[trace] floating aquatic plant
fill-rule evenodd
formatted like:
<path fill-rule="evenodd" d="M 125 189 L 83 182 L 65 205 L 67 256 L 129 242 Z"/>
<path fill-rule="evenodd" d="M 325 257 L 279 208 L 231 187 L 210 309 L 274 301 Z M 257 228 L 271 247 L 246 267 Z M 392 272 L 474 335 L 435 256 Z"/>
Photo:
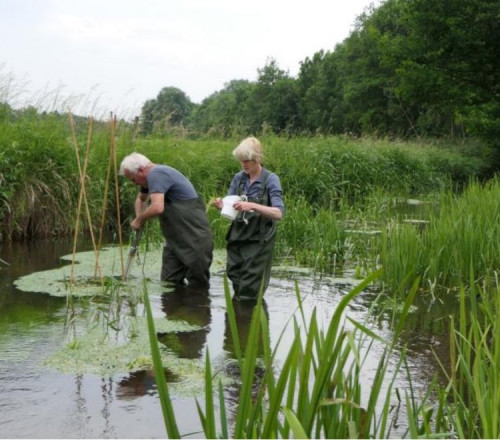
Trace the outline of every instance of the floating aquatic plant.
<path fill-rule="evenodd" d="M 119 292 L 120 296 L 126 296 L 135 291 L 142 291 L 142 280 L 144 276 L 148 281 L 148 292 L 152 295 L 165 293 L 165 285 L 160 280 L 159 276 L 161 271 L 162 253 L 162 248 L 150 249 L 144 256 L 141 252 L 138 259 L 132 265 L 129 277 L 126 282 L 122 282 L 122 274 L 120 254 L 120 249 L 117 245 L 101 249 L 99 260 L 103 279 L 94 277 L 95 267 L 95 251 L 82 252 L 75 254 L 75 265 L 73 271 L 73 282 L 69 284 L 71 266 L 64 264 L 57 268 L 49 270 L 31 273 L 16 280 L 14 284 L 20 290 L 28 292 L 37 292 L 46 293 L 53 296 L 64 297 L 71 295 L 75 297 L 88 297 L 101 296 L 106 291 L 106 287 L 112 284 L 119 284 Z M 225 262 L 224 250 L 219 250 L 214 253 L 214 261 L 211 269 L 213 272 L 223 269 Z M 72 255 L 66 255 L 60 258 L 63 263 L 72 261 Z"/>
<path fill-rule="evenodd" d="M 130 372 L 153 369 L 146 317 L 127 317 L 122 319 L 122 326 L 119 332 L 108 329 L 104 326 L 97 324 L 78 335 L 45 361 L 46 366 L 66 374 L 92 374 L 104 377 Z M 175 382 L 171 384 L 175 391 L 176 395 L 194 396 L 204 389 L 204 361 L 200 359 L 184 359 L 177 356 L 170 350 L 160 344 L 163 364 L 167 367 L 172 376 L 178 378 L 177 387 Z M 164 318 L 155 318 L 155 327 L 159 333 L 175 333 L 181 331 L 194 331 L 199 330 L 199 326 L 193 326 L 183 321 L 170 321 Z"/>
<path fill-rule="evenodd" d="M 76 253 L 73 269 L 73 283 L 68 282 L 71 265 L 63 265 L 55 269 L 33 273 L 16 280 L 15 285 L 19 290 L 45 293 L 53 296 L 81 298 L 78 309 L 74 309 L 66 324 L 70 330 L 69 342 L 45 361 L 46 366 L 67 374 L 93 374 L 104 377 L 129 372 L 153 369 L 146 318 L 137 312 L 137 304 L 142 303 L 143 282 L 147 284 L 150 296 L 159 296 L 169 292 L 169 287 L 160 281 L 162 247 L 149 250 L 134 263 L 129 277 L 125 283 L 121 278 L 120 247 L 114 246 L 102 249 L 100 255 L 101 279 L 94 278 L 95 255 L 93 251 Z M 204 361 L 200 359 L 184 359 L 178 356 L 171 349 L 161 344 L 161 357 L 171 375 L 179 380 L 179 386 L 173 385 L 176 395 L 196 395 L 204 386 Z M 183 320 L 155 317 L 155 327 L 159 333 L 167 335 L 200 331 L 202 327 L 190 324 Z M 212 271 L 219 271 L 224 265 L 223 250 L 215 253 Z M 72 260 L 73 255 L 66 255 L 60 259 L 64 262 Z"/>

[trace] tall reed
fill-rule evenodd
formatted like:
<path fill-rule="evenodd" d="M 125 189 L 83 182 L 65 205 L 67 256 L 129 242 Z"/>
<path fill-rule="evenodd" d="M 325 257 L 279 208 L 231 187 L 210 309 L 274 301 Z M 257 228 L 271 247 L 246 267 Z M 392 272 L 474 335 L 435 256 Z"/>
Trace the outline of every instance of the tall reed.
<path fill-rule="evenodd" d="M 292 318 L 294 329 L 294 338 L 288 342 L 289 348 L 284 360 L 278 368 L 275 359 L 279 344 L 285 342 L 280 339 L 272 350 L 268 343 L 270 339 L 266 316 L 262 308 L 262 295 L 255 305 L 246 346 L 241 346 L 227 278 L 223 281 L 228 317 L 241 377 L 239 397 L 235 408 L 231 410 L 225 402 L 222 382 L 218 380 L 218 387 L 212 386 L 216 376 L 211 369 L 210 352 L 206 352 L 206 370 L 205 405 L 196 400 L 201 425 L 206 438 L 390 438 L 393 427 L 391 411 L 395 379 L 404 360 L 403 356 L 394 370 L 389 370 L 391 354 L 396 344 L 417 289 L 416 282 L 404 304 L 400 322 L 394 329 L 394 339 L 387 343 L 369 390 L 361 390 L 360 375 L 364 367 L 363 347 L 368 339 L 385 342 L 362 323 L 349 319 L 351 330 L 345 327 L 345 312 L 348 305 L 357 295 L 378 277 L 381 273 L 374 273 L 343 297 L 337 307 L 327 328 L 320 328 L 315 311 L 308 320 L 302 308 L 300 291 L 296 288 L 299 316 Z M 417 403 L 416 396 L 409 394 L 409 402 L 413 403 L 409 411 L 412 420 L 419 429 L 425 414 L 425 407 Z M 173 411 L 165 412 L 167 426 L 176 426 Z M 172 409 L 169 395 L 160 393 L 163 407 Z M 157 345 L 156 336 L 152 328 L 150 334 L 152 347 Z M 260 374 L 256 374 L 259 357 L 264 366 Z M 160 364 L 154 372 L 163 378 L 163 371 Z M 219 394 L 219 409 L 217 414 L 215 395 Z M 179 433 L 169 432 L 169 437 L 179 438 Z M 264 349 L 260 356 L 258 349 L 262 341 Z M 384 393 L 383 385 L 388 379 L 389 385 Z M 152 316 L 148 313 L 148 319 L 152 324 Z M 156 361 L 161 362 L 158 355 Z"/>
<path fill-rule="evenodd" d="M 443 371 L 447 376 L 449 382 L 446 387 L 439 388 L 435 422 L 437 430 L 443 426 L 450 427 L 456 438 L 498 438 L 500 434 L 500 418 L 498 409 L 500 405 L 500 325 L 497 317 L 500 312 L 500 290 L 498 287 L 491 295 L 475 285 L 468 291 L 462 287 L 459 294 L 460 306 L 459 316 L 450 318 L 450 363 L 445 365 L 440 358 Z"/>
<path fill-rule="evenodd" d="M 411 225 L 401 225 L 391 230 L 383 244 L 381 264 L 386 268 L 384 280 L 390 288 L 394 288 L 408 275 L 422 277 L 422 284 L 430 284 L 450 290 L 461 284 L 480 283 L 486 286 L 491 284 L 495 271 L 500 265 L 500 181 L 496 178 L 483 185 L 473 180 L 464 192 L 458 195 L 448 191 L 441 193 L 439 213 L 431 215 L 429 223 L 422 231 Z"/>
<path fill-rule="evenodd" d="M 321 272 L 333 272 L 336 265 L 342 262 L 345 251 L 345 232 L 335 209 L 327 207 L 323 208 L 313 206 L 303 197 L 296 198 L 285 196 L 286 215 L 279 225 L 277 238 L 276 253 L 282 257 L 289 256 L 298 264 L 311 267 Z"/>
<path fill-rule="evenodd" d="M 66 114 L 40 114 L 34 108 L 21 111 L 10 111 L 9 117 L 0 120 L 0 221 L 2 225 L 0 240 L 15 240 L 69 235 L 74 229 L 74 217 L 82 184 L 79 174 L 70 125 Z M 113 205 L 103 208 L 101 201 L 103 193 L 107 161 L 107 154 L 110 134 L 107 126 L 97 121 L 94 124 L 91 147 L 88 156 L 88 167 L 84 178 L 89 210 L 95 215 L 96 223 L 103 209 L 112 209 Z M 88 138 L 87 119 L 74 116 L 75 131 L 80 157 L 84 157 Z M 82 220 L 82 230 L 89 230 L 88 220 L 85 216 Z M 108 216 L 108 226 L 113 227 L 114 216 Z"/>
<path fill-rule="evenodd" d="M 162 363 L 160 351 L 157 339 L 157 333 L 155 329 L 154 320 L 148 293 L 147 288 L 147 281 L 144 277 L 143 284 L 144 303 L 146 312 L 149 337 L 151 349 L 154 370 L 161 407 L 167 433 L 169 438 L 180 438 L 180 436 L 174 411 L 168 388 L 167 382 L 165 378 L 165 371 Z"/>

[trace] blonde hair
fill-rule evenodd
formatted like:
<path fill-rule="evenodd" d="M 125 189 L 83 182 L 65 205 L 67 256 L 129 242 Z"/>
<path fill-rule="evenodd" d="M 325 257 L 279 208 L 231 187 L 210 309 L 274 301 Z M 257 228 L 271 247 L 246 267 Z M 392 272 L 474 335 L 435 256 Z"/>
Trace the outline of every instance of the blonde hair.
<path fill-rule="evenodd" d="M 263 151 L 262 146 L 260 142 L 257 138 L 253 137 L 248 137 L 241 142 L 233 151 L 233 156 L 240 161 L 244 161 L 249 160 L 254 161 L 261 164 L 263 160 Z"/>
<path fill-rule="evenodd" d="M 148 166 L 153 163 L 145 156 L 139 153 L 134 152 L 125 157 L 122 161 L 120 167 L 119 174 L 124 175 L 126 170 L 127 171 L 133 174 L 137 174 L 139 168 L 143 168 Z"/>

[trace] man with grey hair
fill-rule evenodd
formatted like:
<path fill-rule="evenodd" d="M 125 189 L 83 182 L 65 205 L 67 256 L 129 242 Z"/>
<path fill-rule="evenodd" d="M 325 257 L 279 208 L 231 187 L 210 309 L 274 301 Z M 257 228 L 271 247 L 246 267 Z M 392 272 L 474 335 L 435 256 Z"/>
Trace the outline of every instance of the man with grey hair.
<path fill-rule="evenodd" d="M 154 164 L 144 155 L 137 153 L 132 153 L 124 158 L 120 167 L 120 174 L 140 187 L 134 206 L 135 210 L 135 216 L 130 225 L 135 230 L 140 229 L 145 221 L 155 217 L 159 218 L 161 228 L 166 241 L 163 251 L 163 256 L 161 276 L 162 281 L 172 282 L 177 286 L 183 286 L 187 284 L 190 288 L 208 289 L 213 251 L 212 233 L 207 217 L 204 203 L 187 177 L 177 170 L 169 166 Z"/>

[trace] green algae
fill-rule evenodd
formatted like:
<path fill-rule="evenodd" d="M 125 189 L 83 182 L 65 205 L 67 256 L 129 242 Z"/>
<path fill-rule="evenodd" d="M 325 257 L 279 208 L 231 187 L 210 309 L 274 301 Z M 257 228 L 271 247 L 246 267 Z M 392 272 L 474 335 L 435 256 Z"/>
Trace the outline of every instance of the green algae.
<path fill-rule="evenodd" d="M 99 264 L 96 271 L 96 255 L 94 251 L 75 253 L 75 264 L 72 266 L 73 255 L 67 255 L 60 258 L 65 264 L 50 270 L 35 272 L 17 279 L 14 283 L 17 289 L 27 292 L 37 292 L 59 297 L 73 296 L 78 297 L 93 297 L 103 295 L 109 295 L 111 287 L 114 294 L 127 297 L 130 293 L 138 290 L 142 291 L 144 277 L 148 280 L 148 291 L 151 295 L 162 294 L 165 290 L 165 284 L 160 281 L 160 277 L 162 257 L 162 247 L 155 248 L 139 255 L 132 264 L 128 279 L 122 282 L 123 269 L 121 264 L 126 265 L 127 253 L 121 252 L 119 246 L 105 247 L 99 253 Z M 217 272 L 223 269 L 225 264 L 225 252 L 217 249 L 214 253 L 214 260 L 211 268 L 211 272 Z"/>
<path fill-rule="evenodd" d="M 69 342 L 59 351 L 46 360 L 44 364 L 63 373 L 82 374 L 95 374 L 101 376 L 108 376 L 123 372 L 132 372 L 152 367 L 146 317 L 127 317 L 122 319 L 126 322 L 119 332 L 111 331 L 103 325 L 95 325 Z M 185 331 L 198 330 L 197 326 L 192 326 L 184 322 L 171 322 L 166 319 L 156 318 L 155 325 L 158 331 L 165 332 Z M 165 365 L 171 366 L 181 364 L 181 360 L 169 354 L 167 349 L 163 351 Z"/>
<path fill-rule="evenodd" d="M 95 325 L 82 334 L 74 338 L 58 351 L 45 360 L 44 365 L 52 369 L 65 374 L 90 374 L 102 377 L 108 377 L 120 374 L 153 369 L 146 317 L 124 317 L 120 332 L 111 331 L 103 325 Z M 196 359 L 184 359 L 179 357 L 171 350 L 160 344 L 162 363 L 169 373 L 169 377 L 177 378 L 171 384 L 177 395 L 196 395 L 204 390 L 205 361 L 201 357 Z M 175 334 L 179 332 L 199 331 L 201 327 L 181 321 L 170 321 L 165 318 L 155 318 L 155 327 L 158 333 Z"/>
<path fill-rule="evenodd" d="M 128 254 L 121 252 L 118 246 L 102 248 L 99 254 L 99 269 L 96 271 L 96 256 L 93 251 L 81 252 L 74 255 L 75 263 L 72 268 L 73 255 L 61 256 L 61 266 L 54 269 L 36 272 L 19 278 L 14 283 L 17 289 L 27 292 L 42 293 L 57 297 L 82 298 L 77 308 L 69 307 L 68 314 L 72 316 L 70 323 L 72 337 L 64 346 L 45 360 L 44 366 L 65 374 L 89 374 L 105 377 L 140 371 L 150 371 L 153 367 L 147 324 L 145 316 L 137 316 L 137 309 L 131 306 L 143 301 L 144 279 L 149 296 L 158 297 L 172 290 L 160 278 L 162 255 L 162 246 L 140 254 L 133 263 L 127 281 L 122 281 L 122 260 L 124 265 Z M 170 378 L 176 378 L 171 384 L 177 395 L 194 395 L 203 391 L 205 376 L 205 362 L 202 357 L 186 359 L 179 356 L 170 348 L 160 343 L 162 360 Z M 158 334 L 172 336 L 203 331 L 203 326 L 191 324 L 182 319 L 170 320 L 164 317 L 155 317 L 155 327 Z M 215 251 L 211 272 L 220 272 L 225 267 L 225 250 Z"/>

